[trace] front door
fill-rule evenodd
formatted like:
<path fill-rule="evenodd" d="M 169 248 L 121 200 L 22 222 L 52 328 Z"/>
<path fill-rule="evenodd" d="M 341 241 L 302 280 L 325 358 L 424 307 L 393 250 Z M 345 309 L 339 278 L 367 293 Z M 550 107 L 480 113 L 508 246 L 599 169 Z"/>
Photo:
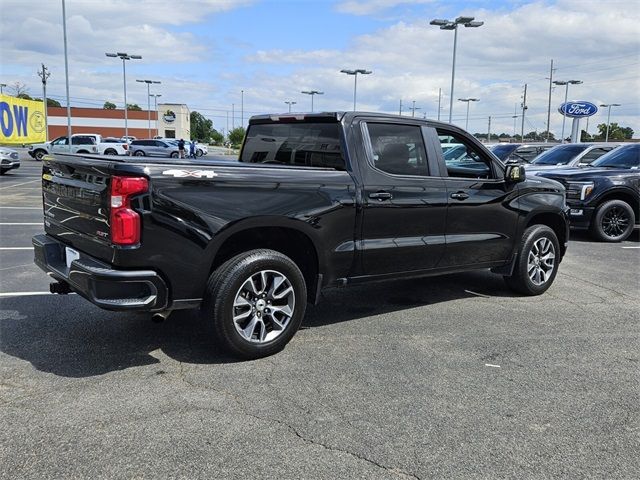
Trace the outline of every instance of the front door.
<path fill-rule="evenodd" d="M 403 272 L 419 271 L 436 267 L 445 249 L 444 231 L 447 202 L 444 181 L 438 174 L 436 159 L 428 156 L 424 135 L 424 128 L 419 123 L 409 124 L 386 123 L 378 119 L 359 121 L 357 133 L 363 140 L 357 144 L 364 145 L 359 164 L 363 181 L 363 221 L 361 229 L 361 239 L 358 243 L 362 260 L 362 272 L 366 275 L 380 275 Z"/>
<path fill-rule="evenodd" d="M 517 185 L 505 182 L 502 167 L 477 144 L 455 130 L 444 127 L 437 129 L 438 138 L 445 154 L 439 154 L 441 166 L 446 172 L 444 179 L 446 185 L 448 206 L 446 224 L 446 250 L 441 263 L 442 267 L 451 267 L 478 266 L 484 264 L 494 264 L 508 260 L 513 249 L 518 219 L 518 210 L 513 202 L 517 202 Z M 447 158 L 446 152 L 451 150 L 451 145 L 462 146 L 462 154 Z"/>

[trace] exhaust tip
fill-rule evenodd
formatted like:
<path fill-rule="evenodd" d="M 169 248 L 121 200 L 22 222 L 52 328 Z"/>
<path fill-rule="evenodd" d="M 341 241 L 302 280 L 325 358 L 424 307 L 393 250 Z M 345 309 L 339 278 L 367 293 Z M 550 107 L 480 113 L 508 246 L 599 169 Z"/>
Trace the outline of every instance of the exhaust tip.
<path fill-rule="evenodd" d="M 71 293 L 72 291 L 68 283 L 66 282 L 60 281 L 58 282 L 52 283 L 49 285 L 50 291 L 53 294 L 61 294 L 63 295 Z"/>
<path fill-rule="evenodd" d="M 151 318 L 152 322 L 157 323 L 161 323 L 169 317 L 172 312 L 170 310 L 168 311 L 159 312 L 152 314 Z"/>

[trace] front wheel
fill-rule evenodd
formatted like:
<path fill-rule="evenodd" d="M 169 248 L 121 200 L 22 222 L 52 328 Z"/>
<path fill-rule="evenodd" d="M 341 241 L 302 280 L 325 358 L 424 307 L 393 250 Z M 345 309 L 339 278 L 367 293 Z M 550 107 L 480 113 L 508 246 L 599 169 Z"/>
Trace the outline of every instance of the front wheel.
<path fill-rule="evenodd" d="M 246 359 L 254 359 L 271 355 L 283 349 L 299 328 L 305 313 L 307 292 L 304 278 L 300 270 L 294 262 L 286 256 L 273 250 L 262 249 L 248 251 L 232 258 L 219 267 L 209 278 L 202 312 L 204 320 L 220 345 L 233 355 Z"/>
<path fill-rule="evenodd" d="M 591 226 L 591 232 L 594 238 L 600 241 L 607 242 L 619 242 L 623 241 L 629 237 L 633 231 L 635 223 L 635 214 L 633 208 L 627 203 L 621 200 L 611 200 L 603 203 L 597 208 Z"/>
<path fill-rule="evenodd" d="M 170 158 L 178 158 L 179 155 L 178 152 L 173 152 L 170 154 Z"/>
<path fill-rule="evenodd" d="M 145 152 L 141 150 L 137 150 L 139 151 L 135 151 L 134 156 L 145 156 Z"/>
<path fill-rule="evenodd" d="M 202 157 L 204 153 L 202 149 L 198 149 L 196 152 L 196 156 L 198 157 Z"/>
<path fill-rule="evenodd" d="M 503 277 L 509 288 L 525 295 L 538 295 L 544 293 L 552 284 L 557 273 L 560 259 L 560 251 L 558 239 L 554 231 L 546 225 L 535 225 L 526 229 L 521 240 L 515 267 L 512 275 Z"/>
<path fill-rule="evenodd" d="M 45 156 L 47 152 L 43 150 L 37 150 L 34 155 L 35 155 L 35 159 L 39 161 L 42 161 L 43 157 Z"/>

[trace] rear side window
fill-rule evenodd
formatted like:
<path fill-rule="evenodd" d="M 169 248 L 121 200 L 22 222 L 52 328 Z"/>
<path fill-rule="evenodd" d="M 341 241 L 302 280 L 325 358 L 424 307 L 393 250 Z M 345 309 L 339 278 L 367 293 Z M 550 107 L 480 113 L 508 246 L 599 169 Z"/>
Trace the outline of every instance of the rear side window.
<path fill-rule="evenodd" d="M 93 138 L 91 137 L 72 137 L 72 144 L 75 145 L 93 145 L 95 142 Z"/>
<path fill-rule="evenodd" d="M 345 170 L 345 162 L 340 141 L 340 125 L 336 123 L 274 123 L 276 124 L 251 125 L 248 130 L 240 160 L 241 162 L 252 163 L 278 164 L 313 167 L 331 168 L 337 170 Z"/>

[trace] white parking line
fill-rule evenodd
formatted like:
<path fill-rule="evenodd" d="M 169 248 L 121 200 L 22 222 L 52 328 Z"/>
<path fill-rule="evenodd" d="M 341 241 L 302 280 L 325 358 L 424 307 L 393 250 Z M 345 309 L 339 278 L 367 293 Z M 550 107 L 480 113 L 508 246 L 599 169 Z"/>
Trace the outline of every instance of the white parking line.
<path fill-rule="evenodd" d="M 14 297 L 22 296 L 43 295 L 51 295 L 51 292 L 48 292 L 42 291 L 40 292 L 14 292 L 0 293 L 0 298 L 3 297 Z"/>
<path fill-rule="evenodd" d="M 628 246 L 624 247 L 621 248 L 625 249 L 639 249 L 640 247 L 640 246 Z"/>
<path fill-rule="evenodd" d="M 42 207 L 24 207 L 6 206 L 2 206 L 1 208 L 0 206 L 0 211 L 4 210 L 5 209 L 27 209 L 38 210 L 42 210 Z"/>
<path fill-rule="evenodd" d="M 43 225 L 43 222 L 38 222 L 36 223 L 0 223 L 0 226 L 19 226 L 23 225 L 30 226 L 34 226 Z"/>
<path fill-rule="evenodd" d="M 491 364 L 485 363 L 485 366 L 495 368 L 501 368 L 500 365 Z"/>
<path fill-rule="evenodd" d="M 17 184 L 0 187 L 0 190 L 11 188 L 28 184 L 40 181 L 39 179 L 35 179 L 37 180 L 32 180 L 30 181 Z"/>
<path fill-rule="evenodd" d="M 7 250 L 31 250 L 34 248 L 32 247 L 0 247 L 0 251 Z"/>

